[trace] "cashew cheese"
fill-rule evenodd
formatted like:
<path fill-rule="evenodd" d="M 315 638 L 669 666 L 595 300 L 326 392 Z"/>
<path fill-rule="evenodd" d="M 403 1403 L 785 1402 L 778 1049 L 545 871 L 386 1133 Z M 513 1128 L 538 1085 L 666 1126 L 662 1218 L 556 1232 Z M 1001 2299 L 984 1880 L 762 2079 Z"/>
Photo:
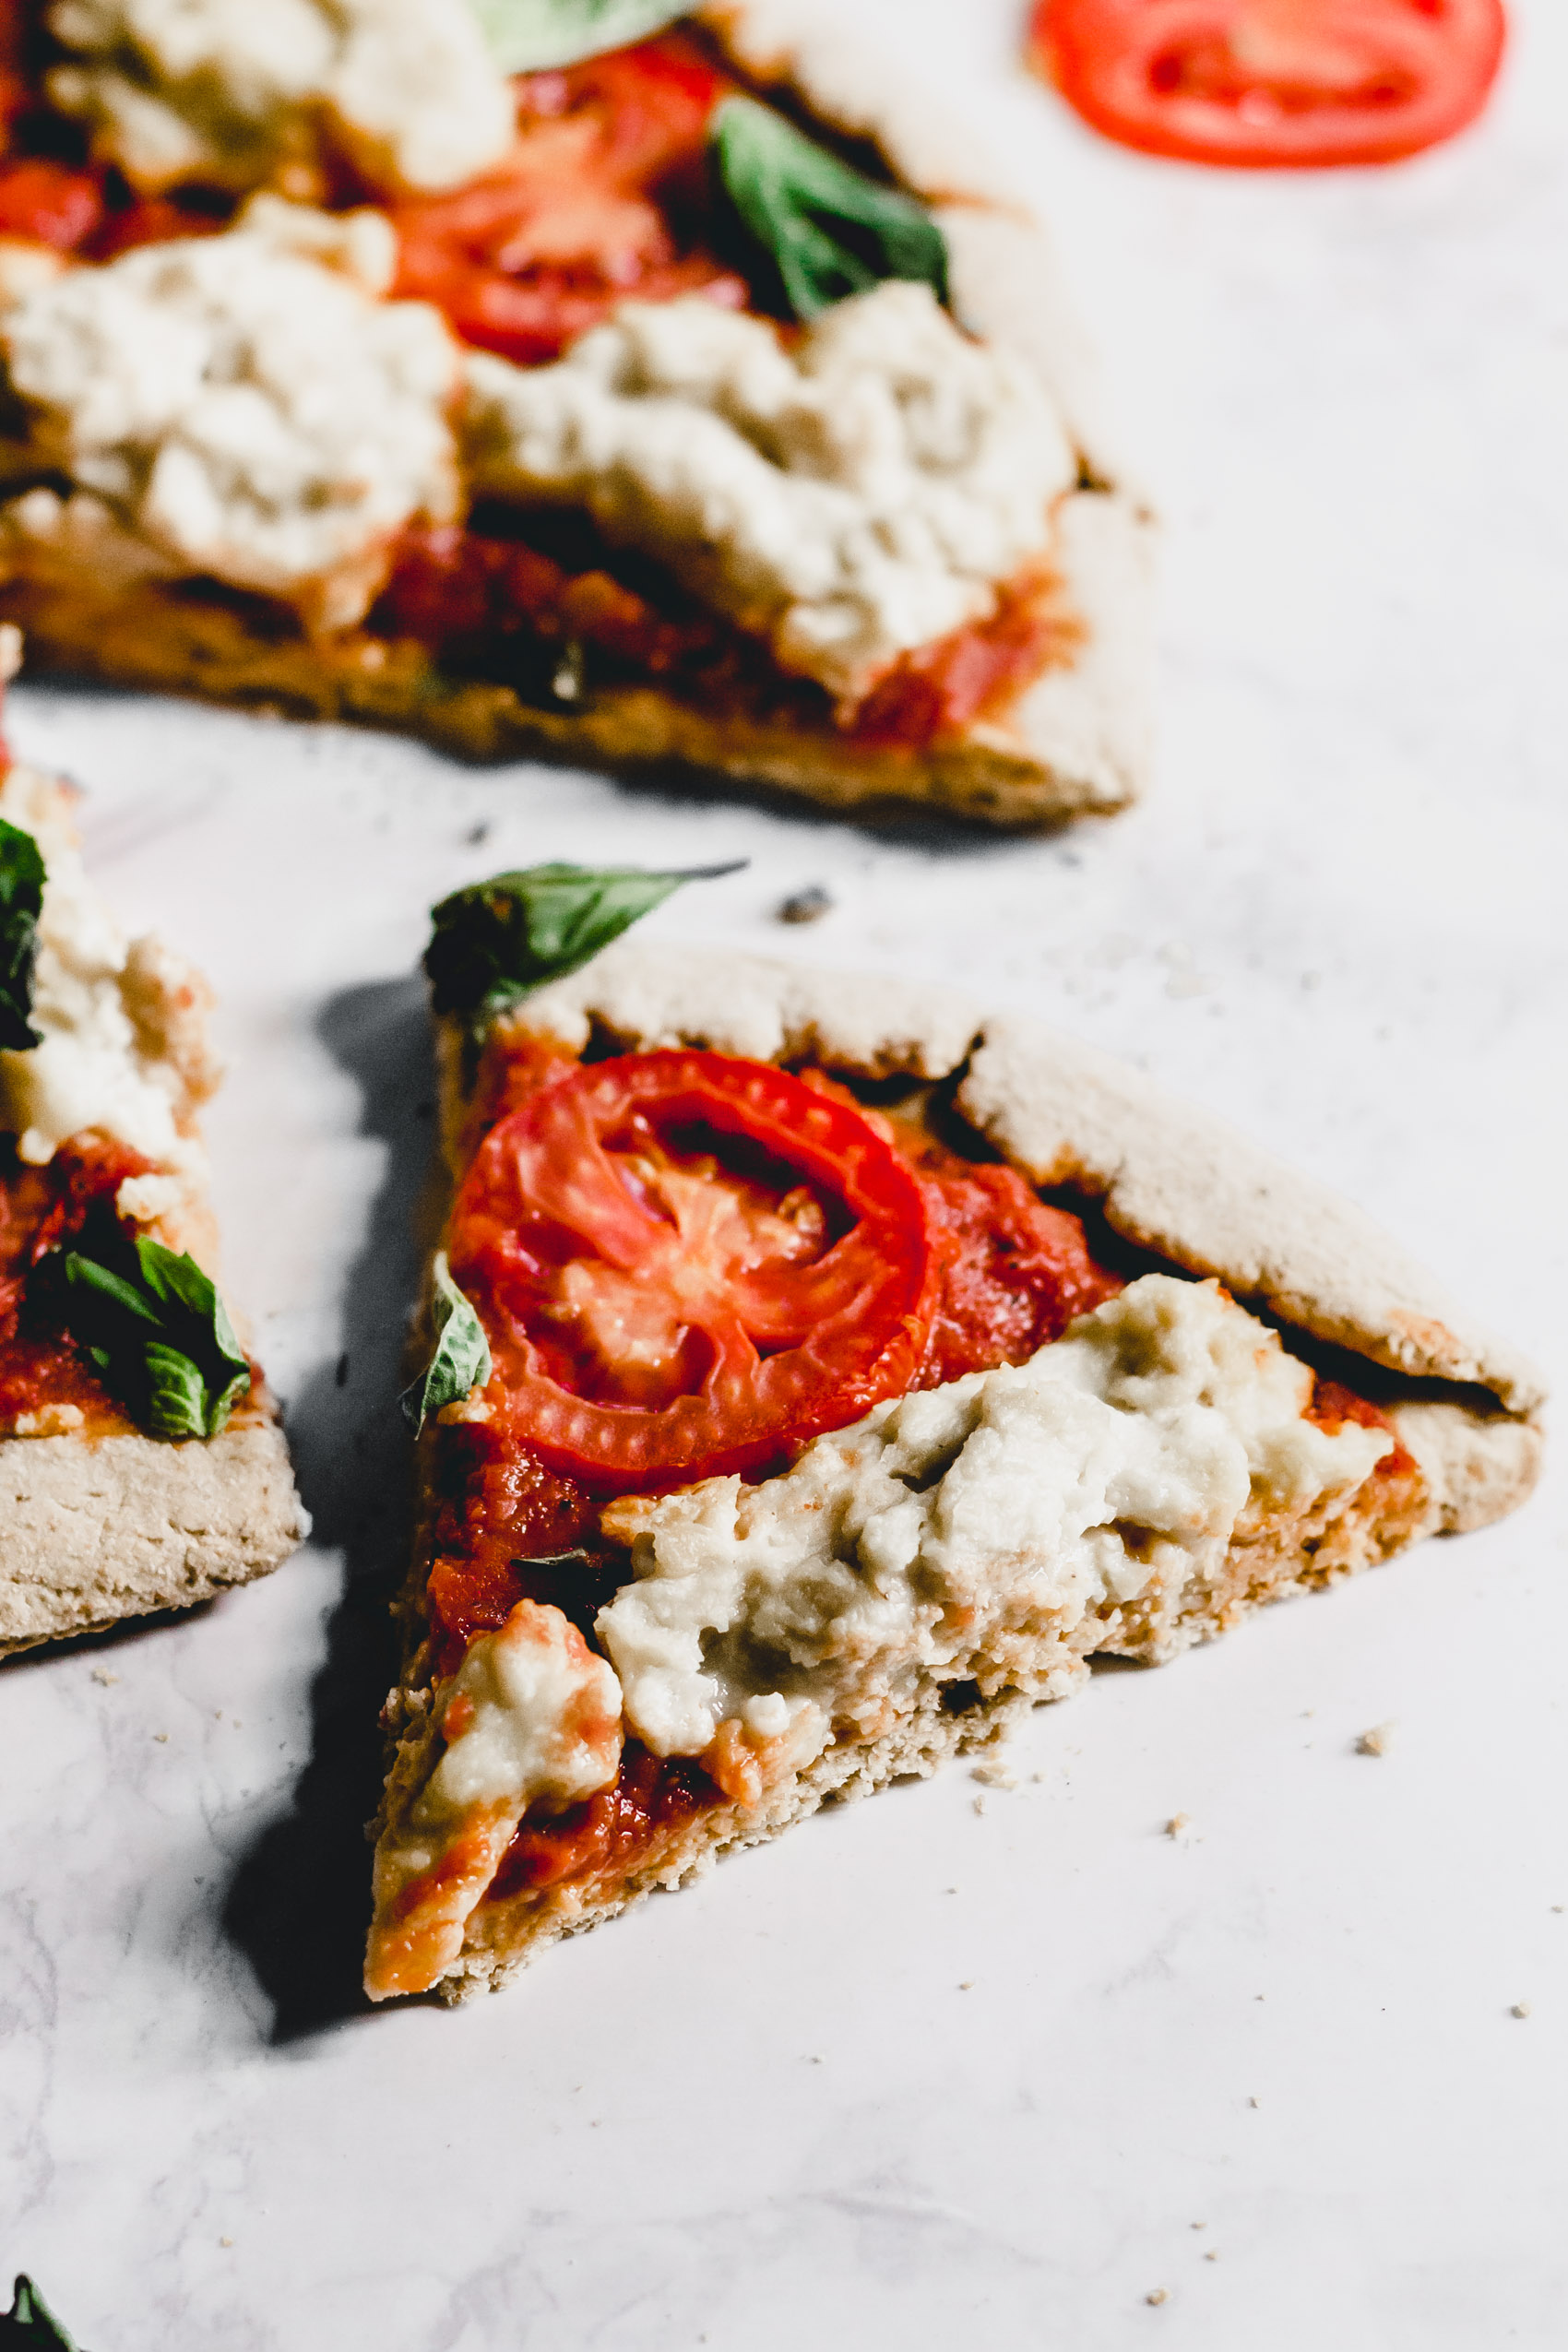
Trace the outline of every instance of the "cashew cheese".
<path fill-rule="evenodd" d="M 382 582 L 392 536 L 416 512 L 440 517 L 455 511 L 457 486 L 447 408 L 457 386 L 457 350 L 437 313 L 422 304 L 376 302 L 354 273 L 381 270 L 387 257 L 375 232 L 270 199 L 251 222 L 221 236 L 142 247 L 101 268 L 75 270 L 34 291 L 0 316 L 0 340 L 12 386 L 33 410 L 33 445 L 77 486 L 74 497 L 33 489 L 8 509 L 7 527 L 31 542 L 34 560 L 56 541 L 78 568 L 89 558 L 100 574 L 200 575 L 293 600 L 311 626 L 340 627 L 359 620 Z"/>
<path fill-rule="evenodd" d="M 32 993 L 31 1022 L 42 1041 L 29 1051 L 0 1051 L 0 1123 L 17 1135 L 19 1158 L 32 1164 L 47 1163 L 64 1141 L 85 1129 L 99 1128 L 188 1182 L 204 1170 L 200 1146 L 178 1132 L 174 1106 L 187 1089 L 187 1075 L 157 1026 L 160 1007 L 190 978 L 154 940 L 128 945 L 100 896 L 89 881 L 53 782 L 13 766 L 0 787 L 0 817 L 35 837 L 46 868 Z M 121 1211 L 137 1221 L 149 1222 L 172 1208 L 184 1186 L 176 1179 L 157 1175 L 130 1180 L 122 1189 Z"/>
<path fill-rule="evenodd" d="M 60 108 L 87 121 L 97 153 L 119 164 L 135 186 L 151 191 L 186 181 L 242 189 L 313 172 L 319 125 L 374 187 L 386 191 L 440 189 L 458 184 L 499 161 L 515 134 L 511 95 L 468 0 L 54 0 L 49 28 L 71 54 L 48 76 L 50 94 Z"/>
<path fill-rule="evenodd" d="M 830 308 L 787 350 L 773 327 L 695 296 L 660 305 L 628 303 L 552 366 L 524 370 L 485 354 L 470 355 L 462 433 L 476 490 L 506 499 L 587 506 L 611 540 L 661 557 L 696 595 L 770 644 L 778 662 L 853 703 L 898 656 L 990 613 L 997 584 L 1050 546 L 1052 504 L 1076 479 L 1075 455 L 1044 386 L 1020 354 L 965 338 L 925 286 L 893 280 Z"/>
<path fill-rule="evenodd" d="M 754 1487 L 719 1478 L 652 1503 L 619 1507 L 635 1534 L 635 1579 L 600 1613 L 596 1627 L 620 1678 L 628 1727 L 658 1754 L 703 1754 L 724 1721 L 810 1707 L 821 1746 L 835 1720 L 873 1738 L 909 1707 L 919 1676 L 977 1677 L 985 1692 L 1009 1684 L 1043 1698 L 1065 1693 L 1086 1670 L 1074 1636 L 1087 1617 L 1158 1593 L 1173 1621 L 1183 1593 L 1218 1576 L 1232 1537 L 1262 1514 L 1304 1514 L 1354 1491 L 1393 1443 L 1385 1432 L 1348 1424 L 1332 1433 L 1303 1419 L 1313 1374 L 1217 1285 L 1150 1274 L 1079 1322 L 1025 1365 L 981 1373 L 882 1406 L 852 1428 L 816 1440 L 788 1473 Z"/>

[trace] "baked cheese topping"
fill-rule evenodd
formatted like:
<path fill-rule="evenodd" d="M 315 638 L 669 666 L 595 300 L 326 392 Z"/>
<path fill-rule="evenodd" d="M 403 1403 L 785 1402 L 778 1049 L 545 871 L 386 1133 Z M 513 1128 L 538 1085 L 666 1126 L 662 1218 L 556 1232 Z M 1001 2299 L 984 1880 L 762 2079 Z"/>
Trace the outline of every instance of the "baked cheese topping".
<path fill-rule="evenodd" d="M 375 1864 L 375 1916 L 366 1982 L 373 1999 L 427 1987 L 460 1949 L 465 1920 L 486 1889 L 526 1809 L 542 1798 L 565 1805 L 612 1784 L 618 1771 L 622 1745 L 620 1690 L 612 1668 L 593 1654 L 559 1609 L 519 1602 L 500 1630 L 474 1640 L 443 1699 L 441 1729 L 445 1744 L 439 1762 L 396 1835 L 381 1840 Z"/>
<path fill-rule="evenodd" d="M 662 558 L 711 607 L 768 640 L 780 665 L 853 702 L 897 657 L 991 613 L 997 585 L 1050 545 L 1051 504 L 1075 481 L 1075 456 L 1043 386 L 1019 354 L 966 339 L 925 286 L 893 280 L 830 308 L 787 350 L 773 327 L 696 296 L 663 304 L 628 303 L 553 364 L 526 371 L 485 353 L 469 356 L 463 431 L 476 490 L 507 499 L 587 506 L 611 540 Z"/>
<path fill-rule="evenodd" d="M 119 164 L 135 186 L 152 191 L 186 182 L 243 189 L 312 168 L 319 122 L 373 186 L 386 190 L 436 190 L 459 184 L 500 160 L 515 136 L 515 111 L 507 84 L 489 53 L 479 20 L 466 0 L 54 0 L 49 28 L 74 55 L 47 77 L 50 95 L 62 109 L 88 122 L 98 154 Z"/>
<path fill-rule="evenodd" d="M 621 1680 L 628 1727 L 660 1756 L 704 1754 L 726 1721 L 754 1719 L 759 1703 L 812 1707 L 823 1743 L 835 1718 L 873 1738 L 908 1705 L 918 1669 L 968 1674 L 978 1655 L 997 1685 L 1009 1680 L 1042 1697 L 1066 1691 L 1085 1671 L 1069 1638 L 1087 1613 L 1204 1584 L 1219 1574 L 1229 1541 L 1261 1514 L 1305 1514 L 1358 1486 L 1394 1442 L 1387 1432 L 1348 1424 L 1332 1433 L 1302 1419 L 1313 1376 L 1215 1284 L 1149 1274 L 1079 1322 L 1025 1365 L 983 1372 L 882 1406 L 852 1428 L 815 1440 L 789 1473 L 754 1487 L 720 1478 L 652 1503 L 613 1506 L 635 1535 L 636 1578 L 600 1614 L 596 1626 Z M 1040 1663 L 1041 1635 L 1056 1636 Z"/>
<path fill-rule="evenodd" d="M 69 500 L 35 489 L 10 508 L 11 526 L 46 547 L 53 539 L 101 574 L 201 575 L 293 600 L 310 626 L 342 627 L 360 619 L 382 583 L 392 537 L 413 515 L 448 516 L 457 498 L 448 405 L 457 386 L 457 350 L 437 314 L 422 304 L 377 303 L 350 272 L 377 267 L 380 241 L 352 225 L 274 201 L 227 235 L 141 247 L 101 268 L 76 270 L 31 293 L 0 317 L 0 336 L 12 386 L 34 410 L 33 445 L 79 487 Z M 300 251 L 313 243 L 337 267 Z"/>
<path fill-rule="evenodd" d="M 179 1134 L 174 1111 L 188 1081 L 162 1037 L 149 1033 L 151 1008 L 189 978 L 155 941 L 129 945 L 87 877 L 55 783 L 15 766 L 0 786 L 0 816 L 35 837 L 46 868 L 32 994 L 31 1020 L 42 1041 L 29 1051 L 0 1051 L 0 1123 L 17 1135 L 19 1158 L 32 1164 L 47 1164 L 60 1145 L 84 1129 L 100 1128 L 174 1174 L 133 1178 L 121 1187 L 121 1213 L 148 1223 L 173 1208 L 186 1181 L 199 1176 L 205 1165 L 199 1145 Z"/>

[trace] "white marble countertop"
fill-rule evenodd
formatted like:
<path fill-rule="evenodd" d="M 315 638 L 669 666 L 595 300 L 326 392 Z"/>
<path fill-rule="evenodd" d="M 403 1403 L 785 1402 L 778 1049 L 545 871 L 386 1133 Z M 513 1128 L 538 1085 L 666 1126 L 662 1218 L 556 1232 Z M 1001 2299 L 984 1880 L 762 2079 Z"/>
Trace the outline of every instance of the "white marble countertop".
<path fill-rule="evenodd" d="M 1158 783 L 1141 811 L 1056 839 L 1010 842 L 918 823 L 865 829 L 780 807 L 531 768 L 467 771 L 400 742 L 24 684 L 13 700 L 19 748 L 86 780 L 89 853 L 129 921 L 161 926 L 214 975 L 232 1075 L 209 1123 L 232 1275 L 284 1398 L 319 1539 L 272 1580 L 183 1621 L 14 1664 L 0 1675 L 7 1816 L 0 1918 L 0 2266 L 30 2269 L 90 2352 L 513 2352 L 514 2347 L 1062 2346 L 1064 2352 L 1454 2352 L 1561 2346 L 1568 2322 L 1568 1856 L 1567 1515 L 1561 1468 L 1519 1518 L 1264 1618 L 1163 1673 L 1111 1672 L 1015 1741 L 1018 1789 L 981 1794 L 964 1769 L 826 1819 L 546 1961 L 512 1994 L 462 2011 L 348 2015 L 387 1656 L 377 1588 L 401 1542 L 401 1439 L 389 1411 L 430 1099 L 414 965 L 432 897 L 492 867 L 552 856 L 753 864 L 653 918 L 667 933 L 956 980 L 997 1003 L 1033 1006 L 1136 1060 L 1345 1187 L 1563 1379 L 1568 466 L 1568 18 L 1559 0 L 1515 0 L 1515 58 L 1491 116 L 1462 144 L 1396 172 L 1267 180 L 1152 165 L 1096 143 L 1013 66 L 1013 0 L 860 0 L 1032 171 L 1168 518 Z M 809 932 L 774 921 L 786 891 L 823 881 L 837 904 Z M 1385 1757 L 1355 1753 L 1360 1732 L 1393 1721 Z"/>

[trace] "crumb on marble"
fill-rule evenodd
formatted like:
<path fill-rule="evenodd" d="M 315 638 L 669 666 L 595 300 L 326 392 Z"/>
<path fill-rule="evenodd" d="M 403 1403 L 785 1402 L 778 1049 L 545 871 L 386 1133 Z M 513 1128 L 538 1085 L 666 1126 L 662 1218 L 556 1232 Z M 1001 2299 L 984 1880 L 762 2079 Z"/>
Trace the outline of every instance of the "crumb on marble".
<path fill-rule="evenodd" d="M 993 1760 L 981 1763 L 973 1768 L 971 1777 L 988 1787 L 1004 1789 L 1013 1789 L 1018 1787 L 1017 1777 L 1004 1761 Z"/>
<path fill-rule="evenodd" d="M 1204 2260 L 1210 2262 L 1217 2262 L 1219 2258 L 1219 2250 L 1213 2248 L 1205 2251 Z"/>
<path fill-rule="evenodd" d="M 1515 2019 L 1526 2019 L 1532 2014 L 1531 2004 L 1527 2000 L 1515 2002 L 1512 2006 L 1510 2013 Z"/>
<path fill-rule="evenodd" d="M 1248 2104 L 1251 2108 L 1256 2109 L 1261 2107 L 1261 2099 L 1256 2096 L 1249 2096 Z"/>
<path fill-rule="evenodd" d="M 793 893 L 781 903 L 778 910 L 778 919 L 784 923 L 795 925 L 814 923 L 833 910 L 834 901 L 831 892 L 823 885 L 814 883 Z"/>
<path fill-rule="evenodd" d="M 1191 1826 L 1190 1816 L 1180 1812 L 1170 1816 L 1165 1823 L 1164 1834 L 1171 1839 L 1178 1839 Z"/>
<path fill-rule="evenodd" d="M 987 1800 L 984 1794 L 975 1796 L 973 1802 L 973 1811 L 978 1815 L 983 1815 L 987 1810 Z"/>
<path fill-rule="evenodd" d="M 975 1980 L 962 1980 L 957 1987 L 958 1990 L 966 1991 L 974 1989 Z"/>
<path fill-rule="evenodd" d="M 170 1735 L 166 1732 L 160 1731 L 152 1735 L 154 1741 L 160 1744 L 167 1744 Z"/>
<path fill-rule="evenodd" d="M 1362 1732 L 1356 1743 L 1356 1752 L 1379 1757 L 1386 1754 L 1394 1738 L 1395 1728 L 1393 1722 L 1385 1722 Z"/>
<path fill-rule="evenodd" d="M 1148 2291 L 1145 2299 L 1146 2302 L 1153 2307 L 1164 2304 L 1169 2299 L 1169 2290 L 1163 2287 L 1158 2287 Z"/>
<path fill-rule="evenodd" d="M 91 1679 L 95 1683 L 106 1688 L 117 1683 L 121 1678 L 105 1667 L 98 1666 L 91 1669 Z"/>
<path fill-rule="evenodd" d="M 232 2248 L 234 2241 L 231 2236 L 224 2235 L 220 2237 L 219 2243 L 221 2248 L 228 2249 Z"/>
<path fill-rule="evenodd" d="M 1190 2226 L 1195 2231 L 1203 2231 L 1207 2226 L 1206 2220 L 1194 2220 Z"/>

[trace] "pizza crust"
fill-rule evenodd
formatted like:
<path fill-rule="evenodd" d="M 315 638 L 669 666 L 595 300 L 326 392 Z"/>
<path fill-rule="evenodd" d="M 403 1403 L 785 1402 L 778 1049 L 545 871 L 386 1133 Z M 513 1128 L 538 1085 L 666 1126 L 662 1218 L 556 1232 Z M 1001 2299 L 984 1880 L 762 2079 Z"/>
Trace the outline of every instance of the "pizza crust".
<path fill-rule="evenodd" d="M 295 1490 L 282 1431 L 269 1415 L 231 1423 L 215 1440 L 172 1444 L 139 1435 L 14 1438 L 0 1443 L 0 1656 L 154 1611 L 187 1608 L 275 1569 L 305 1538 L 310 1527 Z"/>
<path fill-rule="evenodd" d="M 1075 1191 L 1128 1238 L 1192 1273 L 1218 1276 L 1242 1302 L 1267 1310 L 1291 1336 L 1328 1342 L 1358 1358 L 1417 1469 L 1366 1486 L 1309 1521 L 1275 1520 L 1233 1539 L 1223 1575 L 1211 1586 L 1086 1619 L 1072 1636 L 1067 1671 L 1042 1656 L 1039 1689 L 919 1681 L 898 1720 L 875 1740 L 841 1741 L 753 1808 L 725 1803 L 671 1830 L 625 1882 L 604 1890 L 568 1884 L 479 1907 L 460 1956 L 435 1990 L 449 2002 L 500 1986 L 551 1943 L 604 1922 L 650 1893 L 702 1875 L 721 1852 L 768 1840 L 826 1802 L 859 1796 L 1000 1739 L 1021 1711 L 1081 1681 L 1094 1651 L 1157 1663 L 1229 1628 L 1265 1602 L 1332 1582 L 1388 1558 L 1424 1536 L 1485 1526 L 1522 1503 L 1539 1474 L 1543 1383 L 1528 1361 L 1455 1312 L 1430 1277 L 1329 1190 L 1281 1165 L 1211 1115 L 1173 1101 L 1140 1074 L 1032 1022 L 983 1018 L 965 999 L 940 988 L 623 941 L 579 972 L 523 1001 L 508 1020 L 580 1051 L 595 1042 L 637 1051 L 683 1043 L 877 1080 L 907 1075 L 913 1087 L 956 1084 L 957 1106 L 980 1134 L 1039 1182 Z M 382 1823 L 398 1818 L 424 1782 L 437 1742 L 422 1646 L 422 1565 L 416 1558 L 408 1602 L 410 1659 L 387 1708 L 394 1746 Z M 448 1178 L 463 1173 L 464 1084 L 459 1028 L 439 1025 Z"/>
<path fill-rule="evenodd" d="M 993 172 L 980 139 L 949 124 L 923 92 L 833 23 L 797 3 L 702 12 L 739 64 L 767 85 L 790 79 L 822 125 L 873 139 L 904 184 L 932 198 L 949 243 L 954 310 L 975 332 L 1021 347 L 1050 385 L 1081 454 L 1082 485 L 1063 503 L 1052 556 L 1063 610 L 1082 635 L 1069 663 L 1043 673 L 1005 716 L 921 751 L 857 743 L 825 725 L 814 731 L 677 699 L 652 683 L 603 690 L 583 709 L 534 707 L 505 685 L 444 681 L 415 645 L 390 645 L 359 632 L 316 638 L 277 632 L 247 598 L 61 573 L 18 538 L 0 552 L 0 615 L 22 625 L 36 665 L 136 688 L 187 694 L 315 719 L 356 720 L 414 734 L 460 756 L 488 761 L 540 754 L 636 769 L 675 764 L 798 794 L 837 809 L 892 802 L 922 804 L 996 826 L 1019 826 L 1118 811 L 1141 791 L 1149 765 L 1148 682 L 1152 666 L 1152 517 L 1114 455 L 1085 348 L 1048 241 Z"/>

